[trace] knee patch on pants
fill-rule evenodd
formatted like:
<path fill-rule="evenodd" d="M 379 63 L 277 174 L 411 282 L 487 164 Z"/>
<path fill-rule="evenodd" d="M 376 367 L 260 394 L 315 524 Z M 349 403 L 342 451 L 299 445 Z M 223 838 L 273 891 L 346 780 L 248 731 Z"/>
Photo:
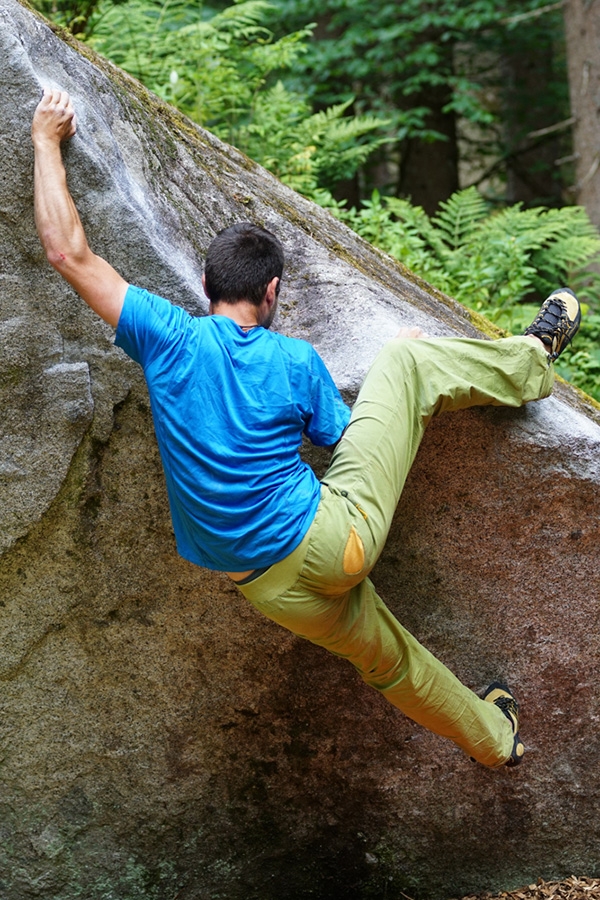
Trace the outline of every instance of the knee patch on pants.
<path fill-rule="evenodd" d="M 365 561 L 365 553 L 363 543 L 355 527 L 352 525 L 346 544 L 343 557 L 343 570 L 345 574 L 350 575 L 358 574 L 362 571 Z"/>

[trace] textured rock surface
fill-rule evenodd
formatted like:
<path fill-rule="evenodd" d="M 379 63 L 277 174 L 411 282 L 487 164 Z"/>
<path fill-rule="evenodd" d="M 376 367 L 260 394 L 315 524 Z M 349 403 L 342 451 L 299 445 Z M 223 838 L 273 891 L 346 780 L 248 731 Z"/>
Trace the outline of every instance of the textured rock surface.
<path fill-rule="evenodd" d="M 32 154 L 28 128 L 43 83 L 56 84 L 73 92 L 79 115 L 80 133 L 65 150 L 70 184 L 93 246 L 128 277 L 200 313 L 204 309 L 200 281 L 203 253 L 218 228 L 250 217 L 281 235 L 289 261 L 277 328 L 314 342 L 350 399 L 376 352 L 401 323 L 416 322 L 435 334 L 477 334 L 463 310 L 433 293 L 234 151 L 183 121 L 109 66 L 98 67 L 13 0 L 0 0 L 0 79 L 3 102 L 0 225 L 0 894 L 3 900 L 228 898 L 398 898 L 404 894 L 434 898 L 597 870 L 598 824 L 598 500 L 600 432 L 597 413 L 567 390 L 522 411 L 476 410 L 437 419 L 427 433 L 374 579 L 397 616 L 474 689 L 505 674 L 522 695 L 528 758 L 520 770 L 491 772 L 471 764 L 457 749 L 413 725 L 362 684 L 350 668 L 258 617 L 224 576 L 197 569 L 176 557 L 145 391 L 137 368 L 112 347 L 112 334 L 46 265 L 35 233 L 31 203 Z"/>

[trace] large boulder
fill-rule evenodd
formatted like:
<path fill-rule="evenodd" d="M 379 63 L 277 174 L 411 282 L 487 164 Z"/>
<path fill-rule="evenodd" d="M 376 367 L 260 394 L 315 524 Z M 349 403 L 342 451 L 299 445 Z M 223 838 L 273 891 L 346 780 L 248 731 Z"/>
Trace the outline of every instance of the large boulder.
<path fill-rule="evenodd" d="M 527 759 L 518 770 L 489 771 L 472 763 L 454 746 L 414 725 L 361 682 L 350 666 L 259 617 L 225 576 L 196 568 L 176 556 L 145 387 L 138 368 L 112 346 L 112 330 L 93 315 L 46 263 L 33 224 L 30 121 L 44 83 L 71 91 L 79 116 L 79 133 L 64 150 L 71 189 L 94 247 L 127 277 L 200 314 L 206 310 L 200 283 L 203 255 L 217 229 L 250 218 L 279 234 L 289 263 L 276 328 L 314 343 L 350 401 L 378 349 L 403 324 L 415 322 L 436 335 L 478 335 L 469 313 L 432 290 L 241 155 L 195 126 L 13 0 L 0 0 L 0 71 L 3 161 L 0 183 L 0 891 L 1 900 L 134 900 L 353 898 L 445 897 L 487 889 L 511 888 L 539 877 L 597 873 L 599 768 L 598 503 L 600 432 L 597 408 L 567 387 L 524 410 L 478 409 L 441 417 L 429 427 L 374 579 L 394 613 L 474 690 L 498 676 L 508 677 L 523 701 Z"/>

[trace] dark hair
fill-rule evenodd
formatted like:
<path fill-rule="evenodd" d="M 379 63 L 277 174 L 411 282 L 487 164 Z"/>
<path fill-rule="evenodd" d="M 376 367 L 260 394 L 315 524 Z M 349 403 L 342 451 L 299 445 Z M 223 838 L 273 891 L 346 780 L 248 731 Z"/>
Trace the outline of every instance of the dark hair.
<path fill-rule="evenodd" d="M 272 233 L 249 222 L 244 222 L 228 227 L 217 234 L 208 248 L 205 264 L 205 281 L 207 295 L 212 302 L 236 303 L 241 300 L 246 300 L 258 306 L 262 303 L 269 283 L 274 277 L 281 278 L 284 264 L 284 255 L 282 245 Z"/>

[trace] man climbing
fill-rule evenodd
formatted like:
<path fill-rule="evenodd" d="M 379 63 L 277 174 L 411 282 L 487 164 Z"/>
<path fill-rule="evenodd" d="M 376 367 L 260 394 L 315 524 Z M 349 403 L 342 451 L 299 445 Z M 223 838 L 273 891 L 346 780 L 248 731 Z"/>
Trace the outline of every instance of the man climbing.
<path fill-rule="evenodd" d="M 196 318 L 164 299 L 128 284 L 109 264 L 91 251 L 68 188 L 59 145 L 76 133 L 76 117 L 68 94 L 47 89 L 34 114 L 32 133 L 35 155 L 35 213 L 38 232 L 49 262 L 105 321 L 116 327 L 116 343 L 144 368 L 166 481 L 179 554 L 199 565 L 227 573 L 254 606 L 274 621 L 351 662 L 366 681 L 413 720 L 452 740 L 474 759 L 490 767 L 518 764 L 524 752 L 518 733 L 518 704 L 505 684 L 494 682 L 481 698 L 463 685 L 403 628 L 378 597 L 368 576 L 383 548 L 400 494 L 429 419 L 443 411 L 485 404 L 517 406 L 549 395 L 553 381 L 552 364 L 580 326 L 579 303 L 567 288 L 553 292 L 524 336 L 494 341 L 428 338 L 418 329 L 405 329 L 382 349 L 367 376 L 351 413 L 345 406 L 323 362 L 309 344 L 268 331 L 276 309 L 284 262 L 282 246 L 271 233 L 245 222 L 218 233 L 208 250 L 203 281 L 209 301 L 209 316 Z M 297 453 L 304 433 L 317 445 L 335 446 L 322 484 Z"/>

